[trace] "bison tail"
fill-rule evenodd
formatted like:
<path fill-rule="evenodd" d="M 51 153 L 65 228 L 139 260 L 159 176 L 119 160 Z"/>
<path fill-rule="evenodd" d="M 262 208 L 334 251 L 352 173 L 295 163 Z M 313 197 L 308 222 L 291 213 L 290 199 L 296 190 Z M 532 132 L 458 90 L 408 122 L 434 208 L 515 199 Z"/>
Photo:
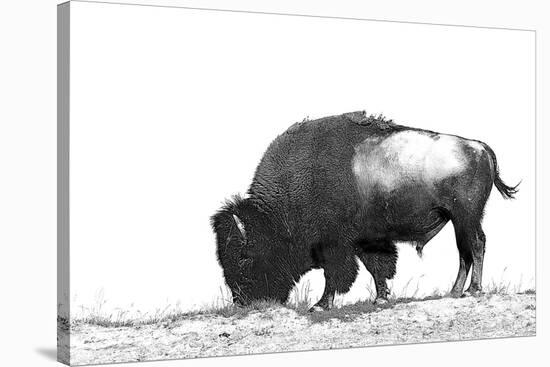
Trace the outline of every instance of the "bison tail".
<path fill-rule="evenodd" d="M 497 172 L 496 174 L 494 184 L 498 190 L 505 199 L 511 199 L 515 198 L 515 194 L 519 191 L 518 186 L 520 185 L 521 181 L 517 184 L 514 186 L 507 186 L 500 178 Z"/>
<path fill-rule="evenodd" d="M 504 199 L 513 199 L 519 190 L 518 191 L 519 184 L 520 186 L 521 181 L 514 186 L 509 186 L 504 183 L 500 177 L 499 172 L 496 156 L 493 150 L 487 145 L 483 144 L 491 159 L 494 172 L 494 184 L 499 192 L 500 192 Z"/>

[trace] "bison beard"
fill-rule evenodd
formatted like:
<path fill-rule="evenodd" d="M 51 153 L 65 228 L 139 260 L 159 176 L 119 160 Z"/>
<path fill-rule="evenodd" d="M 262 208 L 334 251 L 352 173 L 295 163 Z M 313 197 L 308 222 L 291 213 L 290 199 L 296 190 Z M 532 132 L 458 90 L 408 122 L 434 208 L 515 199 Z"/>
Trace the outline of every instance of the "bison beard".
<path fill-rule="evenodd" d="M 415 245 L 420 254 L 424 245 L 440 231 L 449 220 L 453 223 L 459 252 L 459 271 L 452 292 L 453 297 L 462 295 L 468 271 L 473 267 L 471 283 L 467 293 L 476 294 L 481 291 L 482 269 L 485 247 L 485 236 L 481 227 L 483 211 L 493 184 L 505 198 L 512 198 L 518 188 L 506 186 L 500 178 L 494 152 L 484 143 L 459 137 L 397 125 L 380 117 L 367 116 L 364 112 L 355 112 L 295 124 L 271 143 L 258 166 L 246 198 L 236 196 L 225 204 L 211 219 L 217 242 L 217 256 L 235 303 L 244 304 L 260 299 L 272 299 L 285 302 L 292 288 L 302 275 L 311 269 L 320 268 L 324 270 L 325 288 L 321 298 L 312 310 L 332 308 L 335 293 L 346 293 L 356 278 L 358 270 L 356 258 L 361 260 L 374 279 L 377 293 L 375 301 L 384 301 L 388 294 L 386 280 L 395 276 L 397 256 L 396 241 L 409 241 Z"/>

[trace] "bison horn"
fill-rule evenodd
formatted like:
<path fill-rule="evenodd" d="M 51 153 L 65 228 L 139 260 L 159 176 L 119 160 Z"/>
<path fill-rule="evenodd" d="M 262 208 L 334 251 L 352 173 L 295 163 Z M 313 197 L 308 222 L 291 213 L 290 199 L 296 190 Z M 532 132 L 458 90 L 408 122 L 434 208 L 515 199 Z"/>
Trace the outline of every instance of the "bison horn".
<path fill-rule="evenodd" d="M 242 222 L 241 221 L 237 216 L 233 214 L 233 217 L 238 228 L 242 236 L 246 239 L 246 233 L 245 228 Z"/>

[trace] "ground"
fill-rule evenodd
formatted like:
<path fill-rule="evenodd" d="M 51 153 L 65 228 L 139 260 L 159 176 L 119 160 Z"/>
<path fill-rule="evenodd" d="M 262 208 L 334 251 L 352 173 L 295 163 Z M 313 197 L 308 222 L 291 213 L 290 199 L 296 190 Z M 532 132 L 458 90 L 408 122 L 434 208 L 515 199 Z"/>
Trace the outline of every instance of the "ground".
<path fill-rule="evenodd" d="M 322 349 L 328 349 L 382 345 L 520 336 L 534 336 L 536 311 L 535 293 L 506 295 L 484 295 L 480 297 L 455 298 L 443 298 L 427 300 L 402 300 L 383 307 L 376 307 L 368 303 L 346 306 L 336 310 L 311 314 L 291 308 L 269 304 L 242 312 L 236 311 L 189 314 L 148 324 L 123 326 L 102 326 L 81 322 L 74 322 L 71 326 L 71 363 L 76 365 L 183 358 Z"/>

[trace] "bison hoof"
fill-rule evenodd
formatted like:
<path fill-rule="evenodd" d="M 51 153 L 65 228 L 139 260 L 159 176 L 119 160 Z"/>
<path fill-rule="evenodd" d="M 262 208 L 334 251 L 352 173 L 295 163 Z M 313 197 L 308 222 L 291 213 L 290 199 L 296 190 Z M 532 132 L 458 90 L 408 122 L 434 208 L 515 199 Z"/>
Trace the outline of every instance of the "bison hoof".
<path fill-rule="evenodd" d="M 467 289 L 462 296 L 463 297 L 478 297 L 482 295 L 482 291 L 478 289 L 477 290 L 473 290 Z"/>
<path fill-rule="evenodd" d="M 326 309 L 318 305 L 315 305 L 309 309 L 309 312 L 321 312 L 326 310 Z"/>
<path fill-rule="evenodd" d="M 374 304 L 377 305 L 384 305 L 388 303 L 388 300 L 384 298 L 377 298 L 374 300 Z"/>
<path fill-rule="evenodd" d="M 451 291 L 450 296 L 450 297 L 455 298 L 459 298 L 463 297 L 463 293 L 461 292 L 455 291 Z"/>

